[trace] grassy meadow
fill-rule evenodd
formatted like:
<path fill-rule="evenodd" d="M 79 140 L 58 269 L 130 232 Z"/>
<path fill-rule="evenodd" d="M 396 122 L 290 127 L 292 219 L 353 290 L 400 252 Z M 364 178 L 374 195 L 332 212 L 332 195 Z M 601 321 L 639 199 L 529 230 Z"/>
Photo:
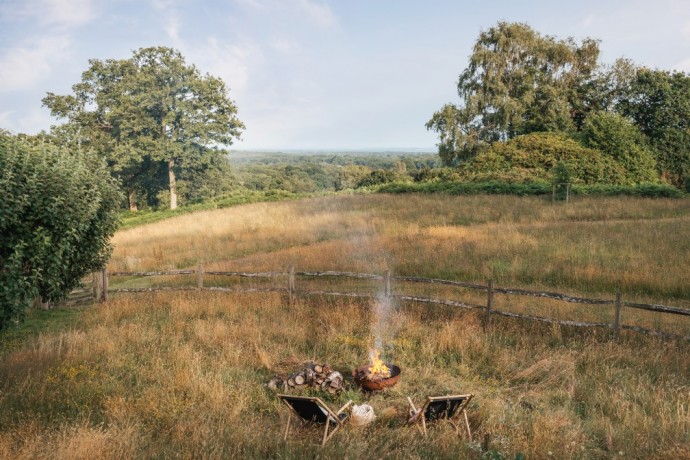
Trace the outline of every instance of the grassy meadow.
<path fill-rule="evenodd" d="M 194 291 L 112 295 L 107 303 L 80 311 L 46 329 L 27 328 L 25 336 L 7 335 L 0 342 L 0 458 L 505 458 L 690 458 L 690 344 L 625 333 L 614 341 L 608 331 L 574 329 L 494 317 L 490 332 L 484 332 L 478 312 L 408 303 L 381 312 L 372 301 L 310 296 L 298 299 L 292 306 L 280 294 L 238 294 Z M 690 308 L 690 203 L 686 200 L 624 198 L 580 198 L 567 205 L 533 197 L 404 195 L 354 195 L 260 204 L 200 212 L 118 232 L 109 271 L 136 271 L 193 268 L 202 261 L 206 270 L 260 271 L 285 269 L 358 271 L 484 282 L 491 277 L 498 286 L 549 290 L 610 299 L 619 285 L 625 299 Z M 321 450 L 319 430 L 304 428 L 285 444 L 281 435 L 287 412 L 263 384 L 275 374 L 298 370 L 306 360 L 327 361 L 347 377 L 353 368 L 365 363 L 375 328 L 383 334 L 383 355 L 403 369 L 399 385 L 385 392 L 367 396 L 352 387 L 337 397 L 322 396 L 334 409 L 348 400 L 372 405 L 379 418 L 365 428 L 345 427 Z M 475 393 L 468 413 L 474 440 L 459 439 L 446 423 L 433 426 L 427 439 L 405 424 L 408 396 L 420 403 L 426 395 Z M 536 298 L 496 298 L 500 308 L 579 320 L 610 320 L 611 309 L 545 302 Z M 686 319 L 623 310 L 623 322 L 690 335 L 690 323 Z M 393 291 L 462 299 L 478 295 L 448 288 L 394 284 Z M 163 280 L 112 278 L 111 286 L 134 286 L 154 283 L 196 283 L 194 276 Z M 340 289 L 380 290 L 376 282 L 353 281 L 338 284 Z M 206 286 L 233 282 L 207 275 Z M 315 282 L 297 278 L 298 287 L 318 286 Z"/>

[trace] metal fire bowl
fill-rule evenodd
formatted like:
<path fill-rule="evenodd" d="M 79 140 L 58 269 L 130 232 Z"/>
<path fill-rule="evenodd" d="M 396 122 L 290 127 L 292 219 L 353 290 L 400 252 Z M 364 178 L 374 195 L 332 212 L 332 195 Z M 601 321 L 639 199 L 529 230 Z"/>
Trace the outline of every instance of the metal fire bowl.
<path fill-rule="evenodd" d="M 355 381 L 362 389 L 369 391 L 376 391 L 391 387 L 397 384 L 402 370 L 397 366 L 386 363 L 386 365 L 391 371 L 391 376 L 387 378 L 371 379 L 365 378 L 358 378 L 357 376 L 367 369 L 370 365 L 363 366 L 352 371 L 352 374 Z"/>

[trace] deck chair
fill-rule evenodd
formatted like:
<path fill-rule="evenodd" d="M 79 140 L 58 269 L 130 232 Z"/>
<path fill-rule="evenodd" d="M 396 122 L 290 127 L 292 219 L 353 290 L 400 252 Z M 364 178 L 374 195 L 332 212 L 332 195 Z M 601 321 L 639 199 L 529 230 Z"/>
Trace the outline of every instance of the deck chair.
<path fill-rule="evenodd" d="M 284 440 L 287 440 L 289 434 L 291 421 L 293 414 L 297 416 L 304 423 L 308 422 L 325 425 L 321 446 L 324 446 L 329 439 L 344 425 L 345 421 L 349 418 L 349 414 L 344 412 L 353 401 L 349 401 L 336 412 L 334 412 L 321 400 L 317 397 L 310 397 L 279 394 L 278 396 L 290 409 L 285 432 Z"/>
<path fill-rule="evenodd" d="M 472 439 L 466 412 L 466 407 L 474 395 L 468 394 L 466 395 L 456 395 L 448 396 L 428 397 L 424 404 L 421 408 L 417 409 L 411 399 L 407 398 L 411 408 L 408 424 L 414 424 L 425 437 L 427 433 L 426 423 L 431 421 L 440 419 L 447 420 L 455 429 L 456 433 L 460 436 L 460 431 L 458 425 L 458 419 L 463 415 L 470 442 Z"/>

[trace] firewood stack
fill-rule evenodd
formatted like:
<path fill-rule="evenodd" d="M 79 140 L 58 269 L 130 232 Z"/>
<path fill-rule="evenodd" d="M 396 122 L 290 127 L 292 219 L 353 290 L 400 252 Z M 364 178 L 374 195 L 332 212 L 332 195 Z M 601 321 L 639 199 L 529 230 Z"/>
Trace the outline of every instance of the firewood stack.
<path fill-rule="evenodd" d="M 298 372 L 290 374 L 286 377 L 276 375 L 267 384 L 268 389 L 286 391 L 311 388 L 334 394 L 339 393 L 343 388 L 343 377 L 341 373 L 332 369 L 328 364 L 311 363 L 305 368 Z"/>

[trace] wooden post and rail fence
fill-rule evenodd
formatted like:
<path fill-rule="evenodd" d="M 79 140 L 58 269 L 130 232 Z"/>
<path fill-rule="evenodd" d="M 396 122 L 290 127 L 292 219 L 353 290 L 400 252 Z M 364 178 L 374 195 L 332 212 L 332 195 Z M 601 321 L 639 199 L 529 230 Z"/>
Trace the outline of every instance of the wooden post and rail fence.
<path fill-rule="evenodd" d="M 389 270 L 382 275 L 361 273 L 330 271 L 318 272 L 296 272 L 294 266 L 290 266 L 287 271 L 257 272 L 205 271 L 201 263 L 195 270 L 177 270 L 153 272 L 108 272 L 104 269 L 93 276 L 93 299 L 102 302 L 106 301 L 109 293 L 146 292 L 182 290 L 196 290 L 234 292 L 278 292 L 286 294 L 291 306 L 298 295 L 304 296 L 315 295 L 376 298 L 378 293 L 324 291 L 320 290 L 299 290 L 296 286 L 296 275 L 304 278 L 337 277 L 354 278 L 383 281 L 383 295 L 390 299 L 470 309 L 477 309 L 484 312 L 484 326 L 487 331 L 490 327 L 493 315 L 578 327 L 603 328 L 611 329 L 617 338 L 623 329 L 667 339 L 690 340 L 690 336 L 679 335 L 620 323 L 622 307 L 666 314 L 690 317 L 690 309 L 654 304 L 623 302 L 620 287 L 616 292 L 615 299 L 598 299 L 578 297 L 560 293 L 511 288 L 495 287 L 493 280 L 488 280 L 486 285 L 467 282 L 404 276 L 392 276 Z M 557 319 L 499 310 L 494 307 L 494 297 L 498 294 L 537 297 L 587 305 L 614 306 L 613 322 L 587 322 Z M 392 293 L 392 281 L 442 285 L 486 291 L 486 304 L 482 305 L 453 300 L 396 294 Z M 109 288 L 109 277 L 138 277 L 171 276 L 176 275 L 196 275 L 197 281 L 196 286 L 165 286 L 141 288 Z M 244 278 L 287 278 L 287 282 L 281 286 L 257 287 L 233 287 L 205 286 L 204 275 L 211 276 L 226 276 Z"/>

